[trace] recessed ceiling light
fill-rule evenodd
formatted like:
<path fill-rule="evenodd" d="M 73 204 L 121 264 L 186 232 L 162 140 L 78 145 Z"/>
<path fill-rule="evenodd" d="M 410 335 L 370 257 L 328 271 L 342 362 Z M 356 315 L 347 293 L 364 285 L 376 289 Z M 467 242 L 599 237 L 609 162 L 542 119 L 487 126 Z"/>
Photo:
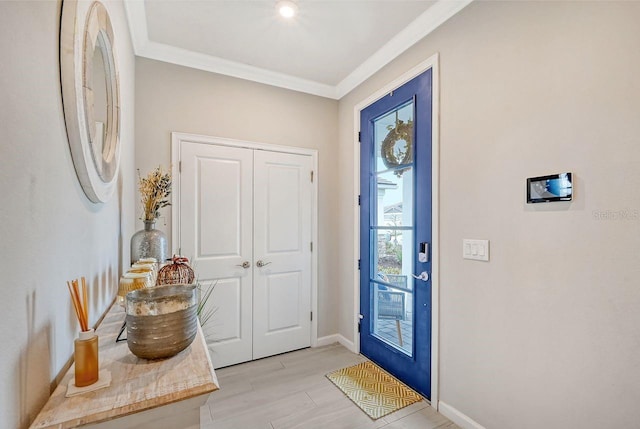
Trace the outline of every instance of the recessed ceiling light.
<path fill-rule="evenodd" d="M 298 9 L 298 7 L 296 3 L 292 1 L 288 0 L 281 0 L 276 3 L 276 8 L 281 16 L 288 19 L 294 17 Z"/>

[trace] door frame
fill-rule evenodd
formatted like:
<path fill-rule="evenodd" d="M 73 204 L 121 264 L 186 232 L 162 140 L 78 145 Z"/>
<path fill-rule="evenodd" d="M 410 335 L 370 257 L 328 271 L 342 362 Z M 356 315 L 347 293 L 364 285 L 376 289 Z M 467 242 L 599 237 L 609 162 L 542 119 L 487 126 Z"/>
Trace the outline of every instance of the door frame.
<path fill-rule="evenodd" d="M 439 397 L 439 269 L 440 262 L 439 237 L 439 93 L 439 53 L 435 54 L 406 72 L 354 106 L 354 128 L 353 132 L 354 144 L 354 163 L 353 174 L 354 192 L 353 199 L 355 208 L 353 221 L 354 229 L 354 275 L 353 279 L 354 291 L 354 307 L 353 311 L 354 331 L 354 351 L 360 354 L 360 334 L 358 330 L 360 307 L 360 271 L 357 266 L 360 255 L 360 207 L 357 203 L 360 193 L 360 144 L 359 140 L 361 111 L 367 107 L 427 70 L 432 68 L 432 200 L 432 240 L 431 249 L 432 269 L 430 274 L 432 285 L 432 309 L 431 313 L 432 321 L 431 344 L 431 396 L 430 400 L 432 407 L 438 409 Z"/>
<path fill-rule="evenodd" d="M 311 300 L 310 307 L 314 316 L 311 321 L 310 345 L 315 348 L 318 344 L 318 281 L 318 256 L 320 249 L 318 242 L 318 184 L 319 180 L 318 167 L 318 151 L 311 149 L 231 139 L 219 137 L 177 132 L 171 132 L 171 157 L 172 188 L 171 201 L 171 231 L 170 248 L 177 254 L 179 249 L 172 243 L 180 243 L 180 212 L 179 208 L 180 194 L 180 150 L 183 142 L 222 146 L 293 154 L 311 156 L 313 168 L 313 173 L 311 207 L 311 236 L 313 247 L 311 254 Z"/>

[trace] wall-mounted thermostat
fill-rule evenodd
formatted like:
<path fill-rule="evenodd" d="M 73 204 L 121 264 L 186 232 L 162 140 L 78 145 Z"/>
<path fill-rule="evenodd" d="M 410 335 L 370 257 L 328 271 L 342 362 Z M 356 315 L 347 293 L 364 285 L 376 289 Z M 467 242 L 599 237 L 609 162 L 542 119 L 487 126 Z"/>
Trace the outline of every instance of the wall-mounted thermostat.
<path fill-rule="evenodd" d="M 529 178 L 527 180 L 527 203 L 535 203 L 559 201 L 571 201 L 573 192 L 572 181 L 572 172 Z"/>

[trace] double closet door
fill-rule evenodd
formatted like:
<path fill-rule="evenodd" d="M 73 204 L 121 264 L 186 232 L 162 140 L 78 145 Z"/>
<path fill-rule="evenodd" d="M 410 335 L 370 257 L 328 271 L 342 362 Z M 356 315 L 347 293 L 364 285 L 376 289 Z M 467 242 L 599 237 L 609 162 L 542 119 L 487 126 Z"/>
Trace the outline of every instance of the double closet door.
<path fill-rule="evenodd" d="M 213 310 L 213 314 L 203 328 L 215 368 L 222 367 L 310 346 L 311 328 L 311 234 L 312 174 L 313 162 L 310 156 L 253 149 L 186 142 L 180 144 L 181 171 L 179 184 L 180 220 L 180 247 L 182 255 L 189 257 L 201 284 L 216 285 L 205 310 Z"/>

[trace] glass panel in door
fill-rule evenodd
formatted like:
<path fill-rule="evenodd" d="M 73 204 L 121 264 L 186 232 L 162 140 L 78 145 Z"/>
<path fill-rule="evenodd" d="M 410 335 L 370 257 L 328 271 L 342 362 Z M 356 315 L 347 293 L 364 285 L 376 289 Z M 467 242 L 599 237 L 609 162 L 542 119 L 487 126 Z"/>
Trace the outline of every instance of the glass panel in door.
<path fill-rule="evenodd" d="M 371 296 L 372 332 L 375 337 L 410 356 L 413 352 L 413 283 L 412 278 L 414 254 L 413 207 L 414 194 L 413 155 L 413 116 L 414 104 L 412 100 L 374 120 L 375 162 L 375 201 L 372 202 L 376 212 L 372 214 L 370 245 L 372 251 L 371 266 Z"/>

